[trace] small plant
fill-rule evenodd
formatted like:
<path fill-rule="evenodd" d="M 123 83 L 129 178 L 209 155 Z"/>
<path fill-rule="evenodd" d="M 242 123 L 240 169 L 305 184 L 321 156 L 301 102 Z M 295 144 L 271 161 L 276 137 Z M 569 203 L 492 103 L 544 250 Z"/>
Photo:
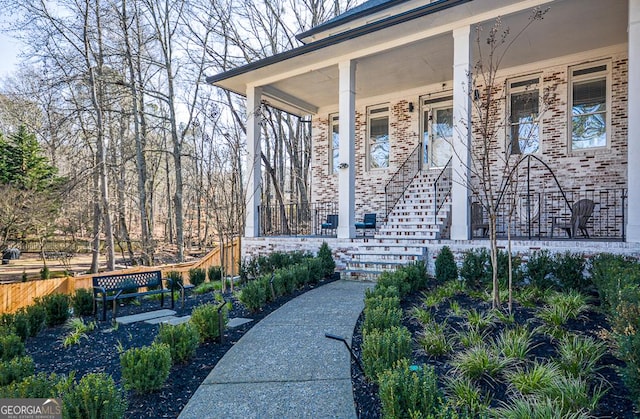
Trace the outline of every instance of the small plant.
<path fill-rule="evenodd" d="M 449 338 L 446 333 L 446 323 L 442 324 L 434 322 L 427 323 L 419 337 L 419 343 L 426 353 L 433 356 L 439 356 L 447 354 L 453 349 Z"/>
<path fill-rule="evenodd" d="M 501 407 L 495 409 L 494 414 L 495 417 L 507 419 L 573 419 L 586 419 L 590 416 L 578 414 L 568 415 L 563 414 L 561 407 L 549 398 L 543 398 L 519 396 L 511 399 L 509 403 L 502 403 Z"/>
<path fill-rule="evenodd" d="M 26 315 L 28 319 L 29 329 L 29 336 L 34 337 L 38 335 L 45 327 L 46 324 L 47 314 L 45 307 L 39 304 L 35 304 L 27 307 L 25 310 Z"/>
<path fill-rule="evenodd" d="M 375 308 L 381 308 L 385 310 L 391 310 L 400 308 L 400 301 L 399 297 L 395 296 L 386 296 L 373 292 L 365 294 L 365 305 L 364 310 Z"/>
<path fill-rule="evenodd" d="M 482 344 L 457 353 L 451 362 L 452 366 L 463 375 L 472 379 L 494 379 L 510 364 L 509 360 L 498 356 L 489 346 Z"/>
<path fill-rule="evenodd" d="M 13 333 L 6 334 L 0 335 L 0 361 L 9 361 L 17 357 L 24 355 L 25 351 L 25 346 L 20 337 Z"/>
<path fill-rule="evenodd" d="M 381 373 L 379 379 L 379 392 L 384 418 L 405 418 L 432 417 L 438 414 L 444 406 L 443 397 L 437 385 L 437 377 L 432 367 L 425 365 L 415 368 L 410 367 L 408 360 L 404 359 L 394 365 L 393 369 L 387 370 Z"/>
<path fill-rule="evenodd" d="M 190 321 L 176 326 L 161 324 L 155 342 L 168 345 L 171 351 L 171 358 L 173 363 L 185 363 L 192 358 L 199 345 L 200 337 L 198 330 Z"/>
<path fill-rule="evenodd" d="M 69 317 L 69 306 L 70 300 L 68 295 L 56 293 L 55 294 L 51 294 L 35 299 L 35 304 L 44 306 L 46 313 L 46 323 L 48 327 L 64 324 Z"/>
<path fill-rule="evenodd" d="M 463 311 L 458 302 L 454 300 L 453 300 L 449 302 L 449 310 L 451 311 L 452 315 L 457 316 L 459 317 L 463 315 Z"/>
<path fill-rule="evenodd" d="M 190 283 L 196 287 L 201 284 L 205 282 L 206 278 L 206 273 L 205 269 L 201 268 L 192 268 L 190 269 L 189 270 L 189 279 Z"/>
<path fill-rule="evenodd" d="M 466 312 L 467 322 L 471 328 L 475 328 L 479 330 L 484 330 L 493 327 L 495 324 L 493 317 L 491 313 L 484 313 L 480 312 L 475 309 L 471 309 Z"/>
<path fill-rule="evenodd" d="M 539 303 L 544 300 L 548 297 L 549 293 L 548 289 L 542 289 L 535 286 L 528 286 L 514 290 L 513 294 L 513 298 L 521 304 L 522 306 L 530 308 L 534 308 L 538 307 Z"/>
<path fill-rule="evenodd" d="M 377 284 L 381 286 L 387 287 L 391 286 L 397 288 L 399 293 L 399 296 L 402 297 L 409 293 L 412 289 L 412 285 L 409 281 L 409 274 L 403 270 L 399 269 L 393 271 L 386 271 L 381 273 L 377 280 Z"/>
<path fill-rule="evenodd" d="M 559 366 L 564 372 L 573 377 L 586 379 L 591 377 L 598 369 L 597 364 L 607 350 L 606 344 L 589 337 L 574 336 L 566 336 L 560 343 L 557 348 L 558 356 L 557 362 Z"/>
<path fill-rule="evenodd" d="M 58 397 L 61 389 L 68 389 L 72 387 L 72 378 L 68 378 L 64 376 L 53 373 L 49 375 L 41 372 L 36 375 L 27 376 L 20 381 L 16 382 L 4 387 L 0 387 L 0 397 L 5 398 L 53 398 Z"/>
<path fill-rule="evenodd" d="M 532 334 L 527 328 L 521 327 L 511 329 L 504 329 L 496 339 L 494 344 L 496 351 L 506 358 L 521 361 L 526 360 L 528 354 L 532 347 Z"/>
<path fill-rule="evenodd" d="M 489 400 L 483 396 L 478 386 L 470 379 L 461 375 L 453 375 L 445 378 L 445 390 L 449 399 L 456 408 L 465 413 L 470 417 L 482 417 L 487 410 L 489 405 Z"/>
<path fill-rule="evenodd" d="M 318 252 L 317 258 L 321 261 L 322 271 L 322 276 L 327 277 L 333 274 L 336 265 L 335 264 L 330 247 L 328 246 L 327 242 L 323 242 Z"/>
<path fill-rule="evenodd" d="M 222 280 L 222 267 L 220 266 L 210 266 L 207 271 L 207 274 L 209 282 L 220 281 Z"/>
<path fill-rule="evenodd" d="M 206 282 L 204 283 L 199 285 L 193 289 L 192 293 L 199 295 L 209 293 L 209 292 L 213 292 L 221 289 L 221 283 L 219 282 Z"/>
<path fill-rule="evenodd" d="M 203 304 L 193 309 L 190 321 L 194 325 L 198 332 L 202 342 L 218 338 L 223 331 L 228 319 L 228 311 L 226 306 L 222 308 L 219 315 L 217 306 L 211 304 Z M 222 331 L 219 329 L 222 325 Z"/>
<path fill-rule="evenodd" d="M 113 419 L 124 417 L 127 407 L 127 402 L 125 396 L 118 388 L 110 375 L 103 373 L 90 373 L 81 378 L 78 383 L 63 393 L 62 401 L 64 414 L 64 418 L 74 419 L 97 418 Z"/>
<path fill-rule="evenodd" d="M 584 412 L 594 411 L 597 406 L 599 401 L 606 392 L 602 385 L 594 385 L 591 396 L 589 393 L 589 383 L 585 380 L 573 377 L 567 377 L 563 375 L 558 375 L 551 380 L 548 384 L 540 389 L 540 394 L 556 402 L 560 407 L 563 413 Z"/>
<path fill-rule="evenodd" d="M 124 387 L 129 390 L 134 390 L 140 393 L 147 393 L 161 388 L 168 377 L 171 366 L 171 351 L 168 345 L 155 343 L 150 346 L 139 348 L 132 348 L 124 352 L 120 356 L 120 360 Z"/>
<path fill-rule="evenodd" d="M 408 358 L 411 354 L 411 333 L 404 327 L 393 327 L 382 331 L 374 329 L 363 336 L 362 351 L 362 361 L 365 373 L 369 378 L 377 381 L 378 375 L 385 370 L 391 368 L 399 359 Z"/>
<path fill-rule="evenodd" d="M 26 309 L 22 308 L 13 314 L 2 314 L 3 319 L 2 322 L 9 332 L 21 337 L 20 338 L 23 342 L 30 336 L 31 328 L 29 317 L 27 313 Z M 43 322 L 43 328 L 44 326 L 44 320 Z"/>
<path fill-rule="evenodd" d="M 75 292 L 72 298 L 72 305 L 74 312 L 75 316 L 87 316 L 93 314 L 93 295 L 91 291 L 83 288 L 78 288 Z"/>
<path fill-rule="evenodd" d="M 40 279 L 45 280 L 50 279 L 50 271 L 48 267 L 46 266 L 44 266 L 40 271 Z"/>
<path fill-rule="evenodd" d="M 443 283 L 449 280 L 453 280 L 458 278 L 458 271 L 453 254 L 448 246 L 444 246 L 441 250 L 436 259 L 435 264 L 435 276 L 438 283 Z"/>
<path fill-rule="evenodd" d="M 25 378 L 34 374 L 34 363 L 32 358 L 28 356 L 16 356 L 9 360 L 5 361 L 0 361 L 0 386 L 5 386 L 14 382 L 18 382 Z"/>
<path fill-rule="evenodd" d="M 411 312 L 411 316 L 424 326 L 432 321 L 432 316 L 431 311 L 418 307 L 414 307 Z"/>
<path fill-rule="evenodd" d="M 80 318 L 72 318 L 67 321 L 66 326 L 70 331 L 63 339 L 63 346 L 66 348 L 73 345 L 79 344 L 80 340 L 83 338 L 87 339 L 87 335 L 86 333 L 94 330 L 96 326 L 96 322 L 91 322 L 87 324 Z"/>
<path fill-rule="evenodd" d="M 183 278 L 181 273 L 176 271 L 171 271 L 167 272 L 166 277 L 168 283 L 168 287 L 174 291 L 176 291 L 180 288 L 178 284 L 182 285 L 183 283 Z"/>
<path fill-rule="evenodd" d="M 507 380 L 523 395 L 538 394 L 547 387 L 551 385 L 553 381 L 561 375 L 561 370 L 553 363 L 543 364 L 535 361 L 531 366 L 525 369 L 519 368 L 506 373 Z"/>
<path fill-rule="evenodd" d="M 458 341 L 464 348 L 468 348 L 482 344 L 486 339 L 487 335 L 487 331 L 480 331 L 476 328 L 472 327 L 471 328 L 457 332 L 456 336 Z"/>

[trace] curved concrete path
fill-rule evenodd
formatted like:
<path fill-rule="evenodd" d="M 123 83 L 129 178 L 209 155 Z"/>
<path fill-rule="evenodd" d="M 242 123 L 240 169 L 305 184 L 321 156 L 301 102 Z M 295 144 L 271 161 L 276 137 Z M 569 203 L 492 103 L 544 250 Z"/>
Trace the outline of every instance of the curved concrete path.
<path fill-rule="evenodd" d="M 365 289 L 375 285 L 370 283 L 347 281 L 336 281 L 308 292 L 290 301 L 258 323 L 243 336 L 226 354 L 203 382 L 180 414 L 180 419 L 227 418 L 356 418 L 353 400 L 350 369 L 350 355 L 343 343 L 325 338 L 325 332 L 343 336 L 350 342 L 355 324 L 362 309 Z"/>

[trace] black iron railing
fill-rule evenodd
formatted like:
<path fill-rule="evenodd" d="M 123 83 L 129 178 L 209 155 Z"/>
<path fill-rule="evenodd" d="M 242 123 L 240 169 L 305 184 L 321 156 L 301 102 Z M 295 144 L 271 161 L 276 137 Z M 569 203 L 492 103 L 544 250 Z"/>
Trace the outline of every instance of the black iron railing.
<path fill-rule="evenodd" d="M 451 168 L 452 158 L 450 158 L 436 179 L 434 183 L 434 221 L 438 214 L 438 213 L 443 206 L 446 200 L 451 193 L 452 183 L 452 172 Z"/>
<path fill-rule="evenodd" d="M 409 185 L 416 175 L 421 170 L 422 164 L 422 145 L 419 144 L 400 167 L 392 176 L 385 187 L 385 219 L 395 206 L 402 196 Z"/>
<path fill-rule="evenodd" d="M 334 202 L 307 203 L 306 204 L 294 203 L 282 205 L 268 206 L 259 206 L 260 236 L 288 236 L 317 235 L 321 234 L 321 226 L 327 219 L 327 215 L 338 214 L 338 204 Z"/>
<path fill-rule="evenodd" d="M 557 225 L 570 222 L 573 203 L 586 198 L 594 202 L 594 209 L 586 224 L 586 228 L 589 238 L 599 240 L 625 240 L 626 189 L 604 189 L 598 190 L 540 192 L 532 193 L 515 193 L 505 192 L 497 206 L 496 233 L 499 238 L 506 238 L 508 228 L 513 239 L 569 239 L 567 232 Z M 481 238 L 486 232 L 481 227 L 471 232 L 473 238 Z M 480 202 L 478 196 L 472 196 L 471 204 Z M 484 223 L 489 223 L 488 214 L 484 212 Z M 586 239 L 584 235 L 576 234 L 575 239 Z"/>

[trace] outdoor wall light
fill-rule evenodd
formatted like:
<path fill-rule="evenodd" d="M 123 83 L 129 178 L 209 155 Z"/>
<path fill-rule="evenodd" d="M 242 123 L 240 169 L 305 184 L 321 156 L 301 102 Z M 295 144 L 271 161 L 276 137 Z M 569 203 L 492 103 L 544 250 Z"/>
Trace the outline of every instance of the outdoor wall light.
<path fill-rule="evenodd" d="M 411 114 L 414 110 L 414 106 L 413 102 L 409 102 L 408 105 L 408 110 Z"/>
<path fill-rule="evenodd" d="M 349 167 L 348 163 L 340 163 L 338 166 L 339 169 L 345 169 Z"/>
<path fill-rule="evenodd" d="M 480 99 L 480 93 L 478 89 L 475 89 L 473 93 L 473 97 L 476 101 Z"/>

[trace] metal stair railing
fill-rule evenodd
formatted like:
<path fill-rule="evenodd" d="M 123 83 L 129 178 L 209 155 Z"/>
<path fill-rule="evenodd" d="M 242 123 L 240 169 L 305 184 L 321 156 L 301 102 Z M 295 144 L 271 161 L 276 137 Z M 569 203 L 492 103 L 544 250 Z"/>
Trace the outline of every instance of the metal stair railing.
<path fill-rule="evenodd" d="M 451 166 L 452 158 L 450 158 L 439 174 L 434 183 L 434 225 L 437 224 L 437 216 L 441 208 L 443 207 L 446 200 L 451 193 L 452 183 L 452 179 Z"/>
<path fill-rule="evenodd" d="M 422 168 L 422 145 L 419 144 L 400 167 L 392 176 L 385 187 L 385 220 L 398 202 L 411 182 Z"/>

